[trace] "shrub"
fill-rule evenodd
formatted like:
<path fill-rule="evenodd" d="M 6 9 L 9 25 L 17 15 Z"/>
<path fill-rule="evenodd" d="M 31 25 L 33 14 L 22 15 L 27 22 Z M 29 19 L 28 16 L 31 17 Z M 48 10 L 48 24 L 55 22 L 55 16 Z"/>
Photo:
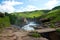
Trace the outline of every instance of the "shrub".
<path fill-rule="evenodd" d="M 52 23 L 51 22 L 50 28 L 55 28 L 55 25 Z"/>
<path fill-rule="evenodd" d="M 0 18 L 0 29 L 7 27 L 11 26 L 10 25 L 9 17 L 7 16 L 3 17 L 5 18 Z"/>
<path fill-rule="evenodd" d="M 57 30 L 55 31 L 60 33 L 60 29 L 55 29 Z"/>
<path fill-rule="evenodd" d="M 32 32 L 30 36 L 33 37 L 38 38 L 42 36 L 37 32 L 33 32 L 33 34 Z"/>
<path fill-rule="evenodd" d="M 0 16 L 1 18 L 4 17 L 4 14 L 0 12 Z"/>

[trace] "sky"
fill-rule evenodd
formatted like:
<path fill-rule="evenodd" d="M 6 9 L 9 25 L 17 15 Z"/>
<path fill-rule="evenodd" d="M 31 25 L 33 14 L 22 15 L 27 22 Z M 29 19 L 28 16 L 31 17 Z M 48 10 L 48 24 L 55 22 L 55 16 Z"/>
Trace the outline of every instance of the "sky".
<path fill-rule="evenodd" d="M 8 13 L 15 12 L 20 12 L 29 11 L 40 10 L 45 9 L 43 10 L 47 9 L 51 9 L 56 6 L 59 6 L 60 4 L 60 0 L 0 0 L 0 12 L 10 12 Z"/>

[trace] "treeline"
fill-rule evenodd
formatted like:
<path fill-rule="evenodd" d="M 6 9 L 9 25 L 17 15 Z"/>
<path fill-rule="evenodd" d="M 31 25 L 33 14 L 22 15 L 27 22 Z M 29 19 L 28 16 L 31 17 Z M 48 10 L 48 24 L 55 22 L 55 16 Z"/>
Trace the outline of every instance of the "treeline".
<path fill-rule="evenodd" d="M 0 28 L 9 27 L 11 25 L 23 26 L 24 23 L 25 25 L 24 21 L 24 17 L 18 17 L 15 15 L 10 14 L 6 12 L 4 13 L 0 12 Z"/>
<path fill-rule="evenodd" d="M 12 15 L 6 12 L 4 13 L 0 12 L 0 29 L 7 27 L 8 27 L 13 24 L 15 24 L 15 23 L 17 19 L 18 18 L 14 15 Z"/>

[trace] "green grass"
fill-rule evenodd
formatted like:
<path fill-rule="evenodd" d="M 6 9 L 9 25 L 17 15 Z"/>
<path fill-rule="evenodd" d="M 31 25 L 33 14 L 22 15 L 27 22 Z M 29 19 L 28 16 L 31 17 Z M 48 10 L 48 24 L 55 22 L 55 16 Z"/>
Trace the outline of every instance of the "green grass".
<path fill-rule="evenodd" d="M 51 22 L 55 22 L 60 21 L 60 9 L 56 9 L 58 10 L 53 10 L 47 13 L 47 14 L 41 17 L 45 18 L 49 18 L 54 17 L 56 18 L 53 18 L 53 20 L 51 20 Z"/>
<path fill-rule="evenodd" d="M 9 17 L 5 16 L 6 17 L 0 18 L 0 29 L 7 27 L 11 26 L 10 25 Z"/>
<path fill-rule="evenodd" d="M 44 12 L 40 11 L 34 11 L 30 12 L 16 12 L 11 14 L 17 16 L 19 17 L 23 17 L 30 18 L 38 17 L 44 14 Z"/>
<path fill-rule="evenodd" d="M 33 33 L 32 36 L 33 37 L 37 38 L 42 36 L 39 35 L 41 34 L 35 33 Z"/>
<path fill-rule="evenodd" d="M 33 37 L 37 38 L 42 37 L 40 36 L 42 35 L 37 32 L 33 32 L 33 34 L 32 32 L 30 36 Z"/>
<path fill-rule="evenodd" d="M 47 19 L 52 17 L 54 18 L 50 21 L 48 22 L 52 22 L 50 23 L 60 21 L 60 8 L 59 10 L 60 6 L 58 7 L 56 9 L 56 7 L 51 10 L 39 10 L 28 12 L 15 12 L 10 14 L 13 15 L 14 15 L 19 18 L 21 17 L 30 18 L 35 18 L 33 17 L 40 18 L 47 18 Z M 52 25 L 54 24 L 52 24 L 51 27 L 54 27 Z"/>

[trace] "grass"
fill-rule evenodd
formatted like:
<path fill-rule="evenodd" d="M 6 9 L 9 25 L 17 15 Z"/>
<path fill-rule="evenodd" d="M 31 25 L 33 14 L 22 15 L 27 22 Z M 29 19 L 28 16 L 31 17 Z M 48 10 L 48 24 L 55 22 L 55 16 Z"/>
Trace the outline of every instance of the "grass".
<path fill-rule="evenodd" d="M 23 17 L 30 18 L 38 17 L 44 14 L 42 11 L 33 11 L 31 12 L 19 12 L 13 13 L 11 14 L 19 17 Z"/>
<path fill-rule="evenodd" d="M 6 17 L 0 18 L 0 29 L 7 27 L 11 26 L 10 25 L 9 17 L 5 16 Z"/>
<path fill-rule="evenodd" d="M 37 38 L 42 37 L 40 36 L 42 35 L 37 32 L 33 32 L 33 34 L 32 32 L 30 36 L 33 37 Z"/>

